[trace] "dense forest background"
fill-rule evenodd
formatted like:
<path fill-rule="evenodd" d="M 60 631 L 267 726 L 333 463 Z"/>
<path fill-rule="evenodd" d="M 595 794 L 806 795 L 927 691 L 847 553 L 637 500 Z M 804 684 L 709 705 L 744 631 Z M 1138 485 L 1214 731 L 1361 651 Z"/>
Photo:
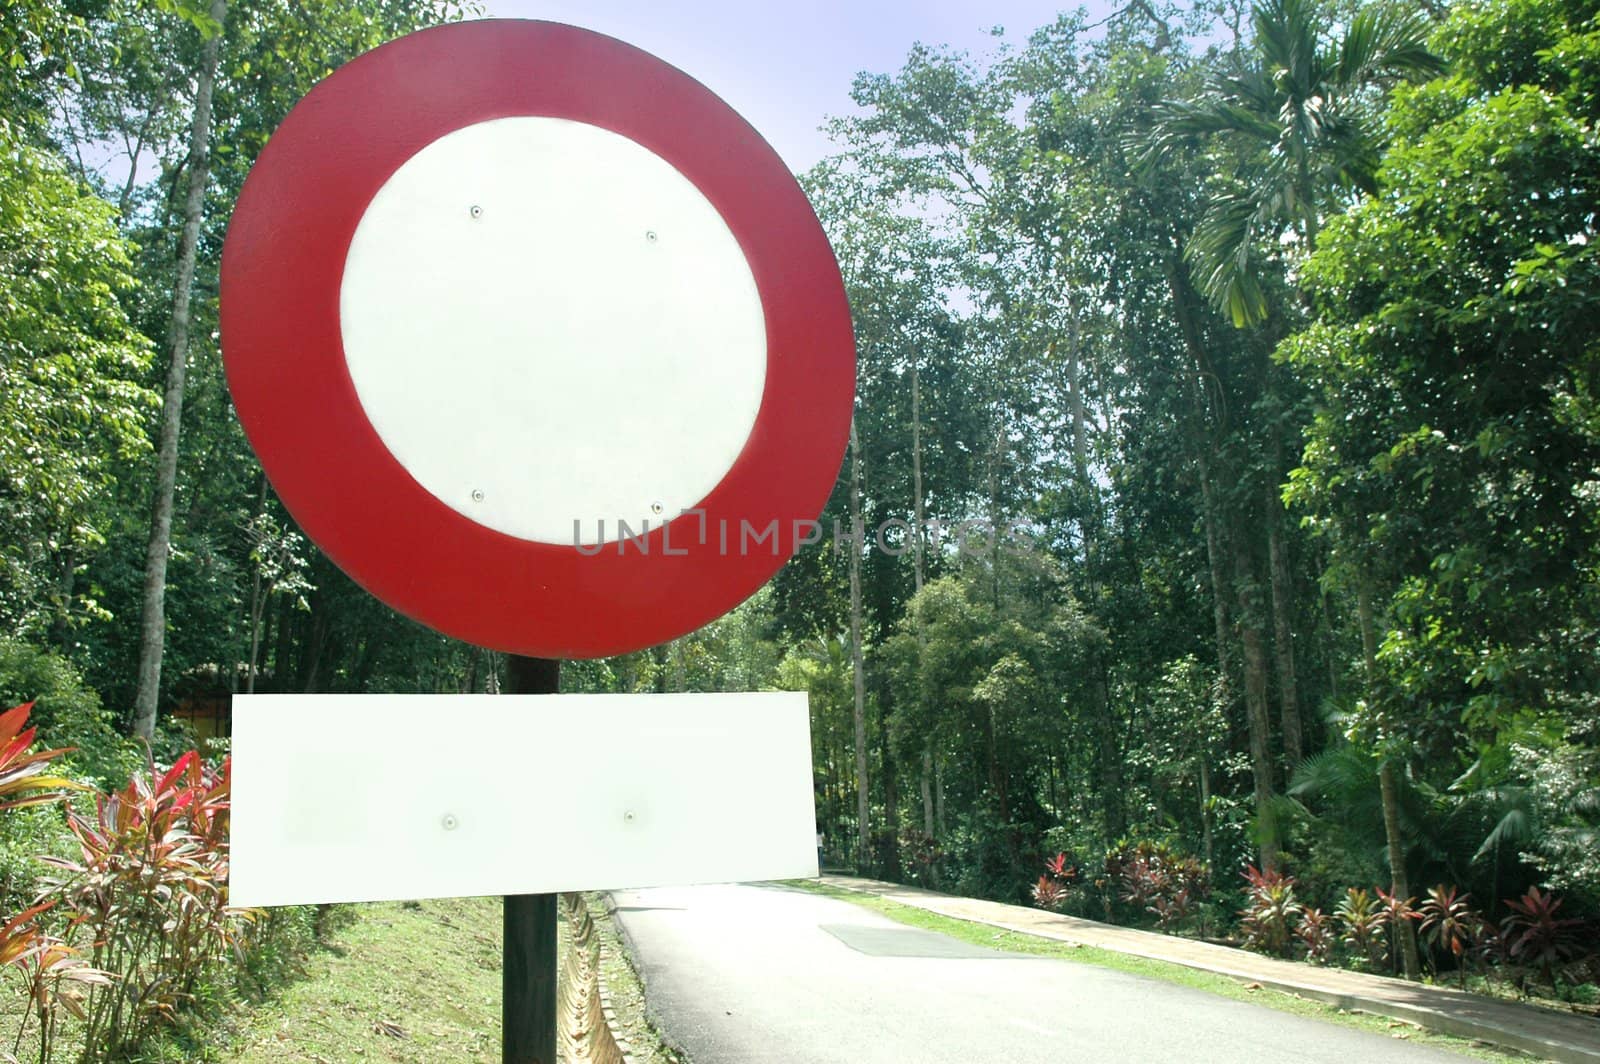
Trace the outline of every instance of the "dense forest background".
<path fill-rule="evenodd" d="M 1133 3 L 1104 19 L 1068 14 L 982 59 L 916 44 L 898 71 L 860 75 L 831 126 L 838 153 L 801 178 L 838 251 L 854 308 L 860 363 L 855 433 L 823 525 L 865 530 L 806 549 L 754 600 L 699 633 L 637 656 L 568 665 L 568 690 L 803 689 L 811 692 L 819 822 L 830 862 L 979 895 L 1020 901 L 1056 853 L 1091 881 L 1125 842 L 1152 841 L 1204 860 L 1223 887 L 1248 863 L 1287 869 L 1325 906 L 1345 886 L 1458 884 L 1487 906 L 1536 884 L 1562 892 L 1576 914 L 1600 909 L 1600 258 L 1600 25 L 1594 0 L 1481 0 L 1444 6 L 1277 0 Z M 35 699 L 44 738 L 78 746 L 78 770 L 110 780 L 125 769 L 135 733 L 176 750 L 175 710 L 242 691 L 496 691 L 505 662 L 400 618 L 352 584 L 294 530 L 235 423 L 219 364 L 216 275 L 230 208 L 255 155 L 299 96 L 343 61 L 411 29 L 472 13 L 456 3 L 409 0 L 11 0 L 0 17 L 0 699 Z"/>

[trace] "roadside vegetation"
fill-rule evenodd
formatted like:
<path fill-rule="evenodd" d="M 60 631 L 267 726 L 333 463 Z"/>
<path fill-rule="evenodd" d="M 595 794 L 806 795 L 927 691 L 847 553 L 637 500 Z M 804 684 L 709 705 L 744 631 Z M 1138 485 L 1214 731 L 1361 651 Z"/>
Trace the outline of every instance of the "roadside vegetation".
<path fill-rule="evenodd" d="M 783 885 L 859 905 L 906 925 L 940 933 L 976 945 L 1000 951 L 1028 954 L 1092 965 L 1173 984 L 1359 1030 L 1429 1046 L 1471 1058 L 1502 1064 L 1533 1059 L 1520 1053 L 1429 1031 L 1414 1025 L 1364 1013 L 1346 1010 L 1260 985 L 1244 983 L 1233 978 L 1180 965 L 1089 946 L 1050 940 L 948 917 L 872 895 L 812 881 L 792 881 Z"/>

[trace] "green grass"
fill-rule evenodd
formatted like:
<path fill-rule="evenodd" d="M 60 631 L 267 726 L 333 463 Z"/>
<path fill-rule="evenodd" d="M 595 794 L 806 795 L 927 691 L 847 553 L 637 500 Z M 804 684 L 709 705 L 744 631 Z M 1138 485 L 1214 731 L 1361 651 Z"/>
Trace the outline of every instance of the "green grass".
<path fill-rule="evenodd" d="M 240 1016 L 226 1037 L 232 1049 L 210 1058 L 223 1064 L 276 1064 L 289 1061 L 331 1064 L 365 1061 L 435 1064 L 500 1061 L 501 1003 L 501 900 L 496 897 L 348 906 L 352 915 L 332 937 L 329 947 L 308 959 L 304 978 L 285 989 L 277 998 Z M 600 900 L 591 896 L 588 904 L 602 944 L 602 967 L 621 1029 L 637 1064 L 674 1064 L 682 1058 L 662 1046 L 646 1017 L 642 990 Z M 566 922 L 560 924 L 562 950 L 566 944 Z"/>
<path fill-rule="evenodd" d="M 501 902 L 496 897 L 353 905 L 354 918 L 333 934 L 330 944 L 307 961 L 305 978 L 287 987 L 278 997 L 241 1016 L 229 1039 L 234 1048 L 217 1056 L 229 1064 L 264 1064 L 283 1061 L 343 1063 L 361 1060 L 426 1064 L 449 1061 L 498 1061 L 500 1057 Z"/>
<path fill-rule="evenodd" d="M 1524 1054 L 1421 1029 L 1415 1025 L 1365 1013 L 1353 1012 L 1262 986 L 1257 989 L 1227 976 L 1095 947 L 1042 938 L 953 918 L 879 897 L 809 880 L 795 880 L 780 885 L 852 903 L 907 925 L 947 935 L 975 945 L 1087 964 L 1157 980 L 1367 1032 L 1397 1038 L 1486 1061 L 1519 1062 L 1533 1059 Z"/>

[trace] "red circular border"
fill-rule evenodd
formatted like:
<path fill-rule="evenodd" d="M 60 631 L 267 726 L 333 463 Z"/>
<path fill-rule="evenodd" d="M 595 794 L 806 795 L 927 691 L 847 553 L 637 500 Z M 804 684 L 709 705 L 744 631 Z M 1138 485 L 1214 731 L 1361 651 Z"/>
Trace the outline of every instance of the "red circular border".
<path fill-rule="evenodd" d="M 226 374 L 242 425 L 279 497 L 307 534 L 354 580 L 398 610 L 451 636 L 503 651 L 547 658 L 588 658 L 634 651 L 683 635 L 725 613 L 759 588 L 782 565 L 825 503 L 840 468 L 853 406 L 855 359 L 849 311 L 836 260 L 805 195 L 775 151 L 724 102 L 684 73 L 634 47 L 590 31 L 548 22 L 490 20 L 437 27 L 393 41 L 339 68 L 295 107 L 268 143 L 244 185 L 223 250 L 221 328 Z M 340 286 L 349 245 L 366 207 L 389 176 L 422 147 L 465 125 L 511 116 L 551 116 L 586 122 L 628 137 L 672 164 L 720 211 L 750 264 L 763 307 L 768 349 L 765 387 L 755 427 L 732 468 L 699 506 L 705 517 L 682 516 L 619 553 L 615 542 L 591 557 L 570 546 L 525 541 L 475 524 L 423 489 L 384 446 L 361 407 L 344 359 L 339 314 Z M 779 539 L 740 544 L 741 521 L 762 532 L 776 519 Z"/>

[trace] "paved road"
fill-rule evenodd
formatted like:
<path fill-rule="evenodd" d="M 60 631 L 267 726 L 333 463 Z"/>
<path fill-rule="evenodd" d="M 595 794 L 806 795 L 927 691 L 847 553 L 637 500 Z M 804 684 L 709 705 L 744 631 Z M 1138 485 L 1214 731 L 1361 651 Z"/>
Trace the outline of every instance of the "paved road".
<path fill-rule="evenodd" d="M 1172 1061 L 1235 1064 L 1242 1059 L 1347 1064 L 1460 1061 L 1462 1057 L 1090 965 L 998 952 L 899 924 L 848 903 L 778 887 L 713 886 L 618 892 L 618 915 L 642 969 L 649 1005 L 662 1032 L 697 1064 L 978 1064 L 1019 1061 Z"/>

